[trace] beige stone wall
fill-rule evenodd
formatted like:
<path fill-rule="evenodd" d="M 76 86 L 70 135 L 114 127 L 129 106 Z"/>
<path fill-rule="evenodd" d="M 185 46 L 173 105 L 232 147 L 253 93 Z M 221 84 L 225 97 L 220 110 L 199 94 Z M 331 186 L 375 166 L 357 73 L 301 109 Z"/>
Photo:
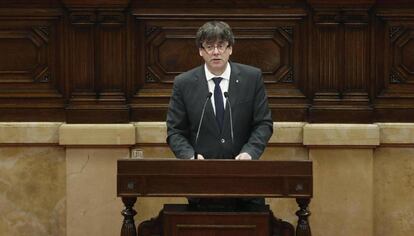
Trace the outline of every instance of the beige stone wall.
<path fill-rule="evenodd" d="M 380 124 L 381 138 L 381 146 L 376 149 L 374 153 L 375 158 L 374 167 L 374 223 L 375 235 L 388 235 L 399 236 L 414 235 L 414 140 L 414 125 L 410 124 Z"/>
<path fill-rule="evenodd" d="M 61 123 L 45 123 L 41 124 L 31 123 L 0 123 L 0 235 L 9 236 L 48 236 L 65 235 L 66 231 L 66 188 L 65 151 L 63 147 L 58 146 L 58 128 Z"/>
<path fill-rule="evenodd" d="M 24 236 L 29 235 L 55 236 L 106 235 L 119 235 L 122 219 L 120 212 L 123 208 L 120 199 L 116 197 L 116 159 L 130 158 L 130 150 L 134 148 L 143 148 L 145 158 L 174 157 L 165 143 L 166 128 L 164 122 L 138 122 L 140 123 L 106 125 L 100 124 L 81 125 L 56 123 L 0 123 L 0 235 Z M 298 122 L 274 123 L 275 132 L 262 158 L 269 160 L 312 160 L 314 175 L 314 197 L 309 205 L 312 212 L 310 219 L 313 235 L 329 236 L 354 235 L 360 236 L 407 235 L 414 235 L 414 208 L 412 203 L 414 194 L 414 124 L 310 124 Z M 136 221 L 140 222 L 156 215 L 164 203 L 185 203 L 185 198 L 142 198 L 134 205 L 138 212 Z M 295 225 L 297 205 L 293 199 L 266 199 L 277 216 L 290 222 Z"/>

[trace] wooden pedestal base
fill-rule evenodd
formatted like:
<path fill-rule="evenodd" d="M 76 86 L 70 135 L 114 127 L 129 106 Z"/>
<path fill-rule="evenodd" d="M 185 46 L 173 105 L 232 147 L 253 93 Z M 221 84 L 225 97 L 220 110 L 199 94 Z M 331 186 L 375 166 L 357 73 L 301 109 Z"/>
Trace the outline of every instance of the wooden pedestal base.
<path fill-rule="evenodd" d="M 163 205 L 165 206 L 158 217 L 141 223 L 138 228 L 138 236 L 227 236 L 231 235 L 244 236 L 294 236 L 294 229 L 292 225 L 274 217 L 268 206 L 264 207 L 255 211 L 244 212 L 212 211 L 199 211 L 189 210 L 188 205 L 176 204 Z"/>

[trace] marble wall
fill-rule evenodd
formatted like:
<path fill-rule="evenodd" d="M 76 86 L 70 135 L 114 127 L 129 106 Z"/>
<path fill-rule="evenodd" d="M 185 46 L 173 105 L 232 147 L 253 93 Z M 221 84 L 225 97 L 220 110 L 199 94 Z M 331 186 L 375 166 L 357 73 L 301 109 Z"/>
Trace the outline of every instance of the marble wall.
<path fill-rule="evenodd" d="M 24 124 L 8 124 L 0 124 L 0 235 L 9 236 L 53 236 L 66 234 L 66 187 L 65 152 L 64 147 L 57 146 L 57 128 L 60 124 L 53 123 L 43 124 L 26 123 Z"/>
<path fill-rule="evenodd" d="M 44 236 L 119 235 L 122 218 L 120 212 L 123 208 L 120 199 L 116 197 L 116 160 L 122 158 L 130 158 L 130 149 L 139 148 L 143 149 L 145 158 L 174 157 L 165 143 L 166 128 L 163 122 L 141 122 L 139 123 L 106 125 L 100 124 L 81 125 L 57 123 L 0 123 L 0 235 L 12 236 L 40 235 Z M 314 175 L 314 196 L 309 207 L 313 214 L 310 218 L 313 234 L 317 236 L 336 236 L 355 235 L 359 236 L 414 235 L 414 223 L 412 197 L 414 193 L 414 124 L 310 124 L 298 122 L 274 123 L 275 132 L 262 158 L 269 160 L 312 160 Z M 185 198 L 142 198 L 134 205 L 138 212 L 135 221 L 140 222 L 156 215 L 164 203 L 185 203 Z M 293 199 L 266 199 L 277 216 L 295 225 L 297 205 Z"/>
<path fill-rule="evenodd" d="M 410 124 L 380 124 L 381 138 L 381 146 L 377 148 L 374 153 L 375 158 L 374 167 L 374 225 L 374 235 L 388 235 L 399 236 L 414 235 L 414 156 L 414 125 Z"/>

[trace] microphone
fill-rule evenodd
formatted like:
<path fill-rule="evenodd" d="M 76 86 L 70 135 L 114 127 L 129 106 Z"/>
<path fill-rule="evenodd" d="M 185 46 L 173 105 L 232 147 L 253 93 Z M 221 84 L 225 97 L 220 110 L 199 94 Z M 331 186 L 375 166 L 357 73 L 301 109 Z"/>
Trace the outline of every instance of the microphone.
<path fill-rule="evenodd" d="M 196 134 L 196 138 L 195 142 L 196 146 L 197 146 L 199 134 L 201 129 L 201 124 L 202 126 L 203 119 L 205 112 L 206 105 L 207 103 L 210 99 L 212 95 L 212 94 L 213 93 L 209 92 L 204 103 L 201 115 L 199 124 L 198 129 Z M 195 153 L 195 159 L 197 159 L 197 153 Z"/>
<path fill-rule="evenodd" d="M 226 99 L 226 103 L 228 104 L 229 110 L 230 119 L 231 133 L 232 142 L 234 143 L 234 132 L 233 127 L 232 116 L 232 112 L 231 105 L 229 100 L 229 96 L 228 92 L 224 92 L 224 95 Z"/>

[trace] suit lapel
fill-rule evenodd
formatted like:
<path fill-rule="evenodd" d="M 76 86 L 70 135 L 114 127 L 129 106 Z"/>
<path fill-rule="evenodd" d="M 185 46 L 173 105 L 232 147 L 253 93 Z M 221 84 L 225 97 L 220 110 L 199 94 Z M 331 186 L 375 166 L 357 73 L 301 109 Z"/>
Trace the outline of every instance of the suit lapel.
<path fill-rule="evenodd" d="M 202 67 L 196 71 L 194 75 L 195 75 L 195 79 L 193 87 L 194 91 L 198 96 L 200 98 L 200 102 L 202 99 L 202 103 L 204 103 L 204 101 L 208 94 L 208 87 L 204 71 L 204 67 Z"/>
<path fill-rule="evenodd" d="M 229 100 L 233 106 L 236 104 L 240 96 L 241 86 L 243 81 L 242 80 L 242 76 L 241 78 L 240 72 L 237 66 L 236 66 L 232 63 L 230 63 L 231 68 L 231 72 L 228 91 L 229 96 Z"/>
<path fill-rule="evenodd" d="M 241 78 L 240 72 L 237 66 L 230 62 L 231 70 L 231 71 L 228 90 L 228 97 L 231 109 L 234 109 L 235 105 L 240 96 L 240 87 L 242 80 L 242 76 Z M 225 115 L 223 127 L 223 130 L 227 130 L 230 125 L 230 110 L 229 105 L 227 102 L 226 104 Z M 234 122 L 234 118 L 233 116 L 233 120 Z"/>

